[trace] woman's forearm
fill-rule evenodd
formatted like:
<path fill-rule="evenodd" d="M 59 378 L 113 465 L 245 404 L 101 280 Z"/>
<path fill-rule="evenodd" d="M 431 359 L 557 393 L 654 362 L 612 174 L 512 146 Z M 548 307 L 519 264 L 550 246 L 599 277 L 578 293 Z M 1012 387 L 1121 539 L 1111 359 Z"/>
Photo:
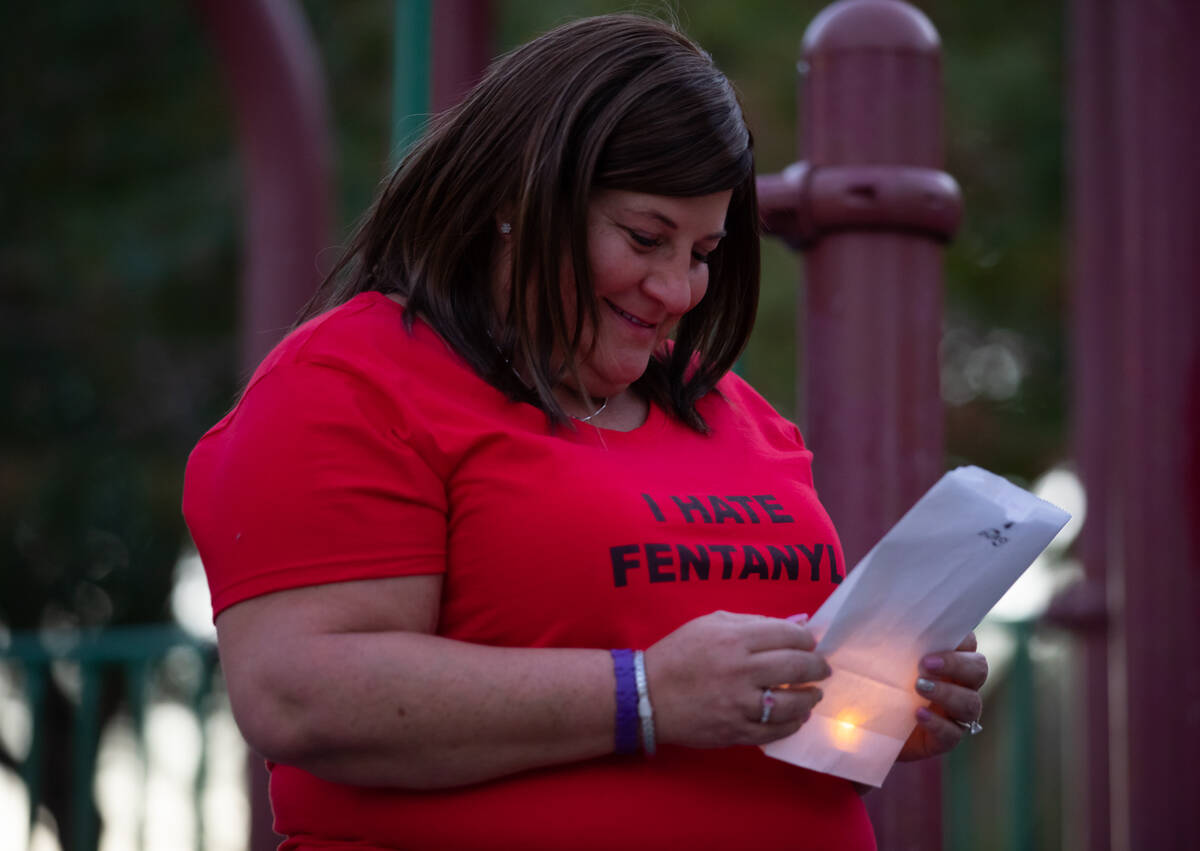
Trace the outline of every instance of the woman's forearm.
<path fill-rule="evenodd" d="M 409 632 L 369 632 L 310 635 L 289 639 L 282 648 L 260 658 L 230 684 L 235 708 L 247 739 L 268 758 L 300 767 L 326 779 L 350 784 L 429 788 L 465 785 L 529 769 L 599 756 L 613 751 L 615 703 L 611 657 L 603 650 L 494 648 Z"/>
<path fill-rule="evenodd" d="M 434 577 L 409 577 L 304 587 L 249 599 L 224 610 L 217 618 L 218 641 L 234 715 L 247 741 L 265 757 L 337 782 L 428 789 L 466 785 L 530 769 L 602 756 L 614 750 L 615 684 L 611 655 L 604 649 L 507 648 L 478 645 L 436 636 L 440 582 Z M 646 649 L 645 662 L 658 742 L 699 748 L 762 744 L 793 733 L 807 718 L 821 692 L 812 684 L 830 675 L 827 663 L 812 651 L 816 641 L 803 625 L 761 616 L 716 612 L 690 620 Z M 779 684 L 792 686 L 777 693 L 770 724 L 761 722 L 763 688 Z"/>

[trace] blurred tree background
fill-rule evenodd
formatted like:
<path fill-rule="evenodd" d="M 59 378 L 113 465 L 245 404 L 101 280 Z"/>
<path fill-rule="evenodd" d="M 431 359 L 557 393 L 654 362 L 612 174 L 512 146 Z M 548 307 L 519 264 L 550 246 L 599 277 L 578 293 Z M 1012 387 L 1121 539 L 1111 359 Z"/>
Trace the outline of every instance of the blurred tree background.
<path fill-rule="evenodd" d="M 239 164 L 228 93 L 200 20 L 191 5 L 133 0 L 52 0 L 8 9 L 5 62 L 0 253 L 0 633 L 53 626 L 90 626 L 167 621 L 174 566 L 187 540 L 179 509 L 183 467 L 191 445 L 233 402 L 239 383 L 234 329 L 242 234 Z M 926 0 L 916 3 L 943 35 L 948 169 L 963 186 L 967 219 L 948 253 L 943 383 L 947 422 L 947 465 L 971 462 L 1027 482 L 1064 456 L 1066 399 L 1063 331 L 1063 13 L 1059 5 L 1023 0 L 1000 4 Z M 334 123 L 338 241 L 368 203 L 389 162 L 393 3 L 303 0 L 325 66 Z M 693 0 L 674 4 L 636 4 L 635 9 L 676 18 L 714 57 L 739 88 L 757 139 L 759 173 L 776 172 L 795 159 L 795 75 L 801 37 L 823 2 Z M 765 245 L 763 307 L 746 362 L 747 375 L 783 412 L 802 418 L 795 395 L 797 259 L 780 244 Z M 496 49 L 502 51 L 569 17 L 631 8 L 628 3 L 547 0 L 496 3 Z"/>

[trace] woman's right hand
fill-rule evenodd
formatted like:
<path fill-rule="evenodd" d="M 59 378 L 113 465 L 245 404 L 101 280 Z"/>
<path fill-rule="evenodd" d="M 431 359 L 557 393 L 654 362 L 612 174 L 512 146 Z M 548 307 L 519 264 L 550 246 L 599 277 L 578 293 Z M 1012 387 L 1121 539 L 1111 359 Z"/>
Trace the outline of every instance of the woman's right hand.
<path fill-rule="evenodd" d="M 813 652 L 816 642 L 805 626 L 788 620 L 718 611 L 686 623 L 651 646 L 645 654 L 649 694 L 654 707 L 656 738 L 660 743 L 699 747 L 764 744 L 794 733 L 807 719 L 823 693 L 812 683 L 827 678 L 832 672 L 824 658 Z M 760 723 L 765 688 L 771 688 L 775 701 L 768 723 Z"/>

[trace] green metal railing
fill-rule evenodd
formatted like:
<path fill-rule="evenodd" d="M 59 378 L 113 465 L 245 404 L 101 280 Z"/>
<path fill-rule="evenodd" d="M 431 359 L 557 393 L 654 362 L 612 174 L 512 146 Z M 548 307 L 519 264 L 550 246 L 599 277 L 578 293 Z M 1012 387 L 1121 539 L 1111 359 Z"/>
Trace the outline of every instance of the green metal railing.
<path fill-rule="evenodd" d="M 207 775 L 206 715 L 218 665 L 215 645 L 172 626 L 115 627 L 98 632 L 55 632 L 15 634 L 7 643 L 0 642 L 0 660 L 19 674 L 33 722 L 30 746 L 22 767 L 22 779 L 29 794 L 29 818 L 31 827 L 43 795 L 47 730 L 43 718 L 52 666 L 61 662 L 79 666 L 78 702 L 72 721 L 70 783 L 73 812 L 71 836 L 60 838 L 67 851 L 93 851 L 98 845 L 98 824 L 92 792 L 101 724 L 100 696 L 107 677 L 124 681 L 124 703 L 133 725 L 143 767 L 147 764 L 143 722 L 153 697 L 155 674 L 181 652 L 192 657 L 197 669 L 174 688 L 172 698 L 185 704 L 200 722 L 201 752 L 193 790 L 196 831 L 194 848 L 204 848 L 201 796 Z M 988 701 L 985 736 L 967 740 L 948 757 L 944 782 L 944 846 L 947 851 L 1029 851 L 1040 847 L 1036 803 L 1050 789 L 1039 763 L 1040 741 L 1048 736 L 1038 729 L 1038 701 L 1056 699 L 1038 687 L 1030 647 L 1035 627 L 1032 621 L 1004 625 L 1016 645 L 1011 659 Z"/>
<path fill-rule="evenodd" d="M 22 764 L 22 779 L 28 792 L 30 835 L 44 791 L 46 736 L 45 711 L 52 666 L 62 663 L 78 666 L 80 689 L 73 717 L 70 773 L 72 817 L 71 835 L 59 838 L 67 851 L 91 851 L 98 846 L 98 820 L 92 793 L 100 731 L 100 696 L 106 678 L 121 676 L 124 682 L 124 702 L 132 721 L 143 769 L 146 764 L 144 725 L 154 674 L 169 659 L 180 653 L 191 655 L 199 665 L 194 676 L 176 690 L 195 716 L 203 721 L 217 666 L 216 646 L 211 642 L 195 637 L 172 625 L 116 627 L 97 631 L 51 631 L 13 634 L 7 642 L 0 642 L 0 657 L 21 678 L 33 725 L 29 751 Z M 195 848 L 203 848 L 203 818 L 199 817 L 201 792 L 206 778 L 206 755 L 205 724 L 200 723 L 201 749 L 194 790 L 196 825 Z"/>
<path fill-rule="evenodd" d="M 1051 689 L 1039 688 L 1031 648 L 1037 621 L 1029 620 L 1002 624 L 1013 645 L 1012 655 L 1003 671 L 992 674 L 1000 682 L 993 683 L 985 702 L 984 735 L 966 739 L 948 756 L 943 781 L 944 851 L 1033 851 L 1041 847 L 1056 847 L 1038 839 L 1056 831 L 1053 825 L 1039 825 L 1038 802 L 1053 798 L 1059 766 L 1053 760 L 1047 765 L 1048 754 L 1059 752 L 1041 746 L 1052 736 L 1057 742 L 1058 734 L 1039 728 L 1039 702 L 1045 703 L 1047 717 L 1057 715 L 1059 696 Z M 1061 827 L 1061 807 L 1051 807 L 1048 817 Z"/>

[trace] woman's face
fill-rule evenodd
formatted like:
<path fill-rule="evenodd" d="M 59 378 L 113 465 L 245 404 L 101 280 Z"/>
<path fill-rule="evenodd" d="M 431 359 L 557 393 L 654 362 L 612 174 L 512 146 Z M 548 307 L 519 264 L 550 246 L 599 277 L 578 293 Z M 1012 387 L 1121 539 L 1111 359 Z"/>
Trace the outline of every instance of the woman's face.
<path fill-rule="evenodd" d="M 724 222 L 732 192 L 728 190 L 704 196 L 689 198 L 668 197 L 621 190 L 597 190 L 588 205 L 588 260 L 598 303 L 595 340 L 586 330 L 580 343 L 579 375 L 591 397 L 611 397 L 619 394 L 643 374 L 653 353 L 670 334 L 682 316 L 698 304 L 707 290 L 709 269 L 706 260 L 724 236 Z"/>

